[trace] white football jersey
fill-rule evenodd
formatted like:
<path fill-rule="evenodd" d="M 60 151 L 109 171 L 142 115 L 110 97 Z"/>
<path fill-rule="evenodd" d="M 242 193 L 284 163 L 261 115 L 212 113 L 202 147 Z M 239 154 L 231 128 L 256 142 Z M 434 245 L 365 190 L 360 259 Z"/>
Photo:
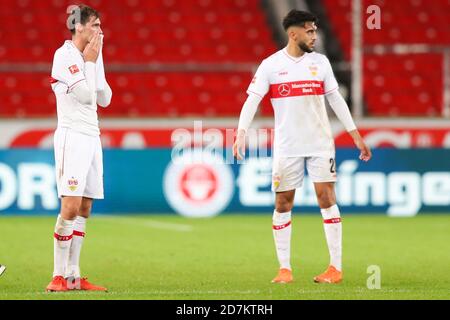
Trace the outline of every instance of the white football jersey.
<path fill-rule="evenodd" d="M 335 78 L 329 61 L 326 56 L 318 53 L 306 53 L 298 59 L 288 55 L 286 47 L 264 60 L 259 67 L 248 89 L 247 94 L 253 93 L 263 97 L 269 93 L 274 112 L 275 123 L 274 144 L 274 155 L 281 157 L 309 157 L 313 156 L 320 157 L 334 158 L 335 152 L 334 141 L 326 110 L 324 95 L 338 89 L 338 84 Z"/>
<path fill-rule="evenodd" d="M 55 53 L 53 63 L 51 76 L 52 88 L 56 97 L 58 121 L 58 127 L 63 128 L 69 128 L 82 133 L 94 136 L 98 136 L 100 133 L 98 124 L 97 107 L 96 101 L 89 105 L 81 104 L 75 97 L 71 90 L 78 82 L 85 80 L 85 73 L 84 75 L 85 63 L 82 54 L 71 41 L 67 40 Z"/>

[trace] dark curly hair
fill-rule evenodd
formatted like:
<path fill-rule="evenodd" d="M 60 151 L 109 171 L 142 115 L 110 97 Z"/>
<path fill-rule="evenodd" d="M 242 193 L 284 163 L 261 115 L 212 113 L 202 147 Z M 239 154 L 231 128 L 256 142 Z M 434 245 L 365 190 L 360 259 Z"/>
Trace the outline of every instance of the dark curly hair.
<path fill-rule="evenodd" d="M 297 10 L 293 9 L 284 18 L 282 23 L 285 30 L 292 26 L 300 26 L 304 27 L 305 23 L 308 22 L 312 22 L 317 23 L 318 19 L 315 15 L 308 12 L 302 11 Z"/>
<path fill-rule="evenodd" d="M 82 4 L 78 4 L 71 7 L 70 15 L 68 19 L 73 19 L 73 20 L 71 24 L 72 28 L 69 28 L 72 34 L 75 34 L 75 24 L 78 22 L 85 26 L 92 16 L 96 18 L 99 18 L 100 16 L 99 12 L 92 8 L 86 5 Z M 79 16 L 80 21 L 75 21 L 76 17 Z M 79 10 L 79 15 L 77 14 L 76 10 Z"/>

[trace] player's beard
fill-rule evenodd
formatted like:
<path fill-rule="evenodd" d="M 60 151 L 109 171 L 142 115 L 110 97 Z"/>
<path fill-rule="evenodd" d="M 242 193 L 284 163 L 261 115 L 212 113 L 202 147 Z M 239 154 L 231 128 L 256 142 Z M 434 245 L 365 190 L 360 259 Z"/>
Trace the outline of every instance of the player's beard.
<path fill-rule="evenodd" d="M 312 50 L 310 47 L 309 48 L 305 42 L 302 42 L 298 45 L 301 50 L 307 53 L 309 53 L 313 52 L 313 48 Z"/>

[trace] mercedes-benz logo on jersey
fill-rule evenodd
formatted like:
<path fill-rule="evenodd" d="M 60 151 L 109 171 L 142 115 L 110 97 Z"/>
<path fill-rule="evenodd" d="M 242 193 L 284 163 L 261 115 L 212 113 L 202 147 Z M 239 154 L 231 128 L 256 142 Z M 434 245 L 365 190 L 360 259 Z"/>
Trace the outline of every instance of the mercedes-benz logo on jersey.
<path fill-rule="evenodd" d="M 280 84 L 278 87 L 278 91 L 281 96 L 287 96 L 289 95 L 291 90 L 288 84 Z"/>
<path fill-rule="evenodd" d="M 164 175 L 164 195 L 169 205 L 178 213 L 184 216 L 191 217 L 209 217 L 217 215 L 227 207 L 232 198 L 234 189 L 234 176 L 231 169 L 224 161 L 222 157 L 214 155 L 209 152 L 200 150 L 187 152 L 173 160 L 168 166 Z"/>

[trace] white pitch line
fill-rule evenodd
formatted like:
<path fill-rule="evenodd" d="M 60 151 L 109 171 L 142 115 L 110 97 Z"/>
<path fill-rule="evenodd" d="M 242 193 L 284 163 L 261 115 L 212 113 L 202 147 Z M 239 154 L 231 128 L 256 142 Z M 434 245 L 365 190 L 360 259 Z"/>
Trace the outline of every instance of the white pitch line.
<path fill-rule="evenodd" d="M 146 220 L 144 225 L 152 228 L 170 230 L 182 232 L 191 232 L 194 228 L 190 225 L 179 224 L 163 222 L 152 220 Z"/>
<path fill-rule="evenodd" d="M 113 217 L 113 219 L 108 219 L 112 216 L 108 216 L 107 219 L 110 221 L 135 225 L 157 229 L 168 230 L 180 232 L 189 232 L 193 231 L 193 227 L 191 225 L 174 223 L 163 222 L 150 219 L 137 219 L 126 217 Z"/>

